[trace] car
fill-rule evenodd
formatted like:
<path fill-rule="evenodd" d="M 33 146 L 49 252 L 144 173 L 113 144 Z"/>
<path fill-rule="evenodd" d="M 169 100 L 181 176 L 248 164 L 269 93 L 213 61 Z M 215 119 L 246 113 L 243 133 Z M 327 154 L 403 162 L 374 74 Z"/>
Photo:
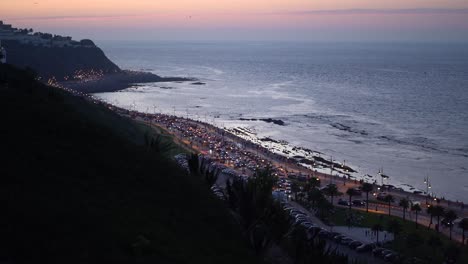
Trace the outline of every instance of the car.
<path fill-rule="evenodd" d="M 341 240 L 341 239 L 345 238 L 345 236 L 340 234 L 341 235 L 338 235 L 334 237 L 333 238 L 334 241 L 336 242 L 340 242 Z"/>
<path fill-rule="evenodd" d="M 371 243 L 369 244 L 363 244 L 357 247 L 356 246 L 356 251 L 359 252 L 366 252 L 371 251 L 374 247 L 375 246 Z"/>
<path fill-rule="evenodd" d="M 339 205 L 349 206 L 351 204 L 347 201 L 342 199 L 339 199 L 338 202 Z"/>
<path fill-rule="evenodd" d="M 361 196 L 362 195 L 362 191 L 358 186 L 357 188 L 353 188 L 353 189 L 355 196 Z"/>
<path fill-rule="evenodd" d="M 383 258 L 388 255 L 394 253 L 393 251 L 387 249 L 383 249 L 385 250 L 381 251 L 381 254 L 379 255 L 378 256 Z"/>
<path fill-rule="evenodd" d="M 384 256 L 384 260 L 388 262 L 393 262 L 398 261 L 396 260 L 400 257 L 399 256 L 397 253 L 391 252 L 393 253 L 390 253 Z"/>
<path fill-rule="evenodd" d="M 454 222 L 448 219 L 444 218 L 443 220 L 442 218 L 441 224 L 446 227 L 450 227 L 454 225 Z"/>
<path fill-rule="evenodd" d="M 309 220 L 305 218 L 298 218 L 300 219 L 296 219 L 294 223 L 295 225 L 299 225 L 305 222 L 308 222 Z"/>
<path fill-rule="evenodd" d="M 362 245 L 363 243 L 359 241 L 352 241 L 347 245 L 352 249 L 356 249 L 357 247 Z"/>
<path fill-rule="evenodd" d="M 375 256 L 379 256 L 383 253 L 381 252 L 387 249 L 380 247 L 376 247 L 378 248 L 374 248 L 372 251 L 372 254 Z"/>
<path fill-rule="evenodd" d="M 386 196 L 387 196 L 387 193 L 386 192 L 382 192 L 378 194 L 376 198 L 377 200 L 384 201 Z"/>
<path fill-rule="evenodd" d="M 329 236 L 329 232 L 326 230 L 318 230 L 317 229 L 318 233 L 313 233 L 316 234 L 321 238 L 327 238 Z M 312 228 L 311 230 L 310 228 L 311 232 L 313 232 Z"/>
<path fill-rule="evenodd" d="M 354 241 L 354 240 L 348 237 L 344 237 L 346 238 L 342 238 L 339 243 L 343 245 L 350 245 L 348 244 Z"/>
<path fill-rule="evenodd" d="M 366 205 L 366 203 L 364 201 L 360 200 L 353 200 L 352 203 L 353 206 L 356 206 L 361 207 Z"/>
<path fill-rule="evenodd" d="M 310 222 L 304 222 L 300 224 L 302 226 L 306 228 L 307 229 L 313 226 L 314 226 L 314 224 Z"/>

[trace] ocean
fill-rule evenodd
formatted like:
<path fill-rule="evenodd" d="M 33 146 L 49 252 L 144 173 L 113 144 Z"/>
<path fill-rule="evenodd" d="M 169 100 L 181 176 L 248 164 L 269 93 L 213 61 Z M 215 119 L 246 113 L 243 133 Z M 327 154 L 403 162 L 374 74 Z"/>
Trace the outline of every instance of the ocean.
<path fill-rule="evenodd" d="M 200 42 L 115 42 L 98 43 L 108 57 L 123 69 L 144 70 L 163 76 L 193 77 L 205 84 L 181 83 L 159 83 L 139 85 L 119 92 L 95 94 L 100 98 L 117 105 L 145 112 L 160 112 L 190 117 L 225 127 L 246 127 L 255 132 L 257 136 L 287 141 L 290 145 L 304 147 L 321 152 L 323 157 L 346 163 L 358 171 L 357 175 L 376 175 L 380 168 L 390 177 L 386 183 L 401 187 L 410 186 L 425 191 L 424 177 L 430 177 L 431 191 L 435 196 L 468 202 L 468 45 L 457 44 L 349 43 L 330 44 L 326 43 Z M 284 125 L 243 119 L 271 118 L 284 121 Z"/>

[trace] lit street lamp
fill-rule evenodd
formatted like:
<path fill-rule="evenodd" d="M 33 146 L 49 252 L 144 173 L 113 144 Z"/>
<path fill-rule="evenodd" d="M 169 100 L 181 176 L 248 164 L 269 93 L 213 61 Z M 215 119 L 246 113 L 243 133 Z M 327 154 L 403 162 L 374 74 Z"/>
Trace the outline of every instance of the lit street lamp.
<path fill-rule="evenodd" d="M 431 190 L 431 184 L 428 176 L 427 175 L 424 179 L 424 183 L 426 184 L 426 204 L 428 204 L 428 197 L 430 196 L 429 191 L 430 188 Z"/>

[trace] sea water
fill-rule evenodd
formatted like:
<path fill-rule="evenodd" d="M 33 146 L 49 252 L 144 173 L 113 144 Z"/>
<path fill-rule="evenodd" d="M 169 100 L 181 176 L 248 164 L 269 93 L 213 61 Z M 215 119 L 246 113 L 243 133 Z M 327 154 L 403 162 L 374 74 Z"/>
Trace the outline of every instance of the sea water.
<path fill-rule="evenodd" d="M 412 186 L 425 191 L 424 177 L 429 177 L 431 185 L 430 192 L 437 196 L 468 202 L 468 45 L 459 44 L 387 43 L 304 43 L 222 42 L 100 42 L 107 56 L 123 69 L 144 70 L 163 76 L 196 77 L 202 85 L 190 83 L 155 83 L 136 86 L 120 92 L 97 94 L 103 99 L 117 105 L 145 112 L 162 112 L 197 119 L 225 127 L 243 126 L 249 128 L 261 137 L 285 140 L 290 144 L 320 151 L 325 158 L 331 157 L 338 162 L 344 162 L 357 170 L 359 175 L 375 175 L 381 168 L 390 178 L 386 183 L 398 186 Z M 239 120 L 269 118 L 285 121 L 285 126 L 267 122 Z"/>

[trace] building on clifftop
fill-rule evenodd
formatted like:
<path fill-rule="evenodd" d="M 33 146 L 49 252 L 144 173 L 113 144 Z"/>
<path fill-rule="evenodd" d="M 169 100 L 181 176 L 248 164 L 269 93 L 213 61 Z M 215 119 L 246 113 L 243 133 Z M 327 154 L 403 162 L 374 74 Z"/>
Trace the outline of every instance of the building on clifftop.
<path fill-rule="evenodd" d="M 2 47 L 1 43 L 1 39 L 0 41 L 0 62 L 1 64 L 5 64 L 7 59 L 7 57 L 6 50 Z"/>

